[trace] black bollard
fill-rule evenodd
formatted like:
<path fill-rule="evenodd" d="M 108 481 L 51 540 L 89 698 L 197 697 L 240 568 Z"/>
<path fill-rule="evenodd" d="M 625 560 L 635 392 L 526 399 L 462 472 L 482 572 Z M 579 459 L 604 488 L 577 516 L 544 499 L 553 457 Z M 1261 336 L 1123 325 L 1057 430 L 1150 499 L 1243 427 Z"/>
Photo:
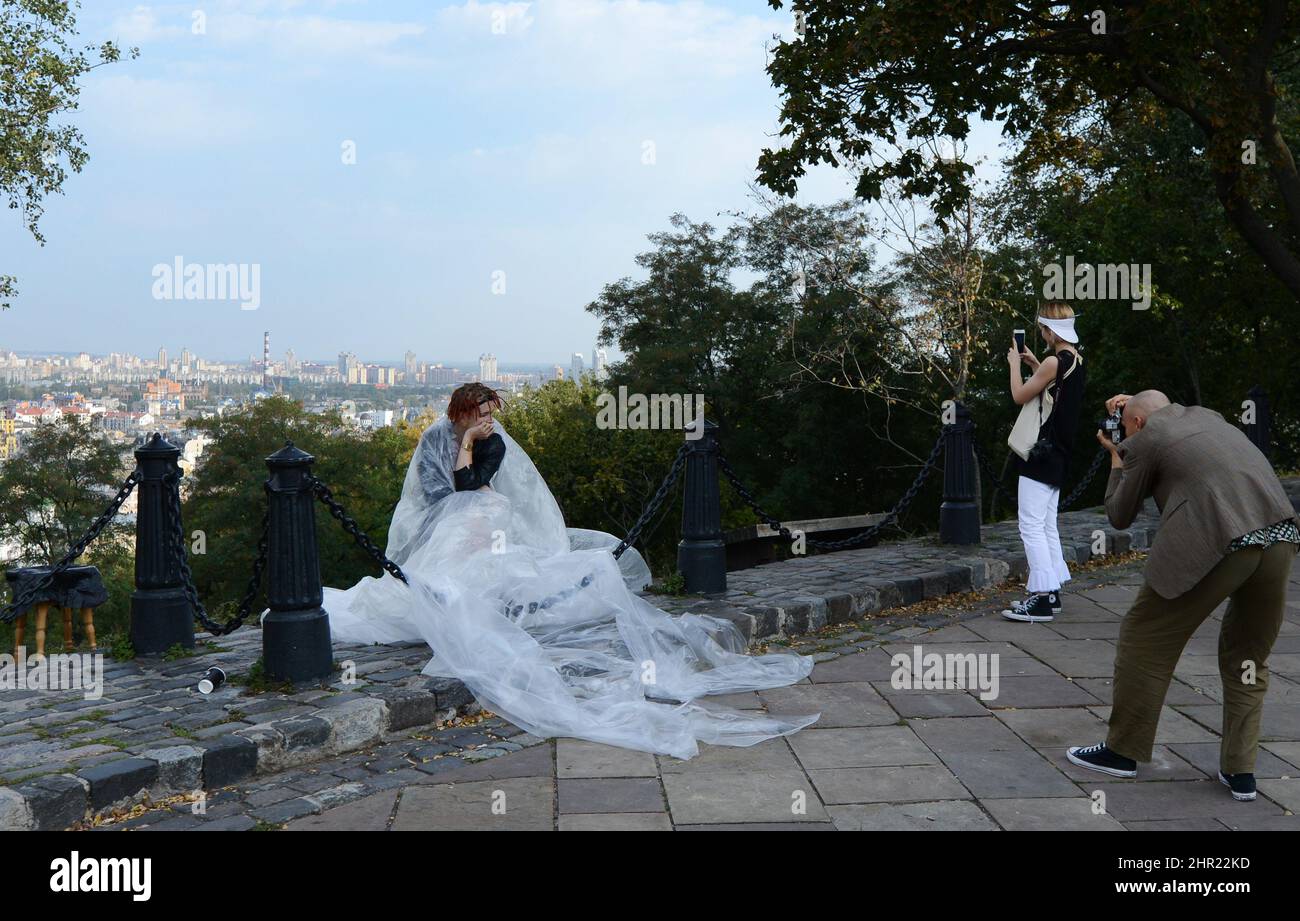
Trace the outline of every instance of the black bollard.
<path fill-rule="evenodd" d="M 1271 409 L 1267 395 L 1260 386 L 1256 385 L 1248 393 L 1252 421 L 1244 424 L 1243 428 L 1248 439 L 1271 461 Z M 1243 413 L 1247 410 L 1243 407 Z"/>
<path fill-rule="evenodd" d="M 980 512 L 976 498 L 978 469 L 973 448 L 974 426 L 969 409 L 960 403 L 954 403 L 955 417 L 953 424 L 945 426 L 943 503 L 940 512 L 940 541 L 946 544 L 978 544 L 981 539 L 980 527 L 981 523 Z"/>
<path fill-rule="evenodd" d="M 267 593 L 269 612 L 263 621 L 263 662 L 266 675 L 276 681 L 300 682 L 317 681 L 333 675 L 333 662 L 328 615 L 320 605 L 323 597 L 315 525 L 315 498 L 307 478 L 315 458 L 287 442 L 285 447 L 266 459 L 270 474 L 268 481 L 269 526 L 267 560 Z"/>
<path fill-rule="evenodd" d="M 683 474 L 684 480 L 682 535 L 678 551 L 678 568 L 683 577 L 685 590 L 690 593 L 718 593 L 726 590 L 726 549 L 721 530 L 720 495 L 717 460 L 718 448 L 716 437 L 717 426 L 706 420 L 702 437 L 686 440 L 689 446 Z"/>
<path fill-rule="evenodd" d="M 178 557 L 172 552 L 170 540 L 174 524 L 171 508 L 179 508 L 179 482 L 165 482 L 166 477 L 180 474 L 178 462 L 181 450 L 155 432 L 147 443 L 133 451 L 142 475 L 136 488 L 137 506 L 135 559 L 135 590 L 131 597 L 129 636 L 132 646 L 138 655 L 157 656 L 177 645 L 188 649 L 194 647 L 194 615 L 183 589 Z M 169 491 L 178 497 L 175 505 L 168 501 Z"/>

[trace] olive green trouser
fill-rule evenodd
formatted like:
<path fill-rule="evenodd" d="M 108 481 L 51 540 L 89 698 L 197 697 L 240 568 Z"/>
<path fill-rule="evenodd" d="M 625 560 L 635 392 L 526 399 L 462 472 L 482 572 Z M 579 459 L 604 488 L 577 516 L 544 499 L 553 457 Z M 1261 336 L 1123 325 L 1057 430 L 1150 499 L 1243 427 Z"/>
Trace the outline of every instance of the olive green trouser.
<path fill-rule="evenodd" d="M 1225 774 L 1254 773 L 1262 710 L 1268 682 L 1267 660 L 1283 619 L 1288 580 L 1297 545 L 1283 542 L 1264 549 L 1250 546 L 1227 555 L 1189 591 L 1173 599 L 1164 599 L 1145 583 L 1121 624 L 1115 666 L 1113 705 L 1106 746 L 1120 755 L 1140 761 L 1150 761 L 1164 699 L 1178 659 L 1193 633 L 1226 597 L 1231 599 L 1221 625 L 1218 654 L 1223 693 L 1223 713 L 1220 767 Z"/>

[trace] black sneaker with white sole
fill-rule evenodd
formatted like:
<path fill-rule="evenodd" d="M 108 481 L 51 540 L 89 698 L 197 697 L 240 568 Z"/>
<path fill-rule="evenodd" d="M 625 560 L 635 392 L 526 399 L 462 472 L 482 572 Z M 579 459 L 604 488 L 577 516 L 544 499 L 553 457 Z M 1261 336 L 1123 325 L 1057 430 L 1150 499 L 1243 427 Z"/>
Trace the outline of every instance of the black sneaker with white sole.
<path fill-rule="evenodd" d="M 1062 601 L 1061 599 L 1062 593 L 1059 589 L 1048 593 L 1051 604 L 1051 610 L 1054 615 L 1058 615 L 1062 613 Z"/>
<path fill-rule="evenodd" d="M 1218 777 L 1222 783 L 1230 788 L 1233 798 L 1238 801 L 1252 801 L 1256 799 L 1256 781 L 1253 773 L 1226 774 L 1220 771 Z"/>
<path fill-rule="evenodd" d="M 1067 758 L 1076 765 L 1116 777 L 1131 778 L 1136 776 L 1136 762 L 1132 759 L 1124 757 L 1108 749 L 1104 742 L 1088 747 L 1073 747 L 1067 750 Z"/>
<path fill-rule="evenodd" d="M 1010 620 L 1025 622 L 1051 622 L 1054 617 L 1053 603 L 1059 604 L 1059 594 L 1055 592 L 1032 592 L 1022 601 L 1013 602 L 1010 607 L 1001 612 L 1003 617 Z"/>

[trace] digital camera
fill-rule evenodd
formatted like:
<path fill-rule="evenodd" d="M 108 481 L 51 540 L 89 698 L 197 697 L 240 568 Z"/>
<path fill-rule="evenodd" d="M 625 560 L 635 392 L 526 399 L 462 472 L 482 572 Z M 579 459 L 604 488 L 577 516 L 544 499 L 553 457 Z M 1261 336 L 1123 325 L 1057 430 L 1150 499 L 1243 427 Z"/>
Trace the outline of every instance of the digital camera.
<path fill-rule="evenodd" d="M 1098 427 L 1116 445 L 1120 444 L 1125 436 L 1122 420 L 1123 409 L 1119 408 L 1101 420 Z"/>

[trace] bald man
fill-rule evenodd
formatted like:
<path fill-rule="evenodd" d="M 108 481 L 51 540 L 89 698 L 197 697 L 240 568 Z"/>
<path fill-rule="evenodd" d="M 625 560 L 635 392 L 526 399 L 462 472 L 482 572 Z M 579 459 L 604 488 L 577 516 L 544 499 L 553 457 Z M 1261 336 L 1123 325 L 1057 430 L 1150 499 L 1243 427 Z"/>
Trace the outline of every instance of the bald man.
<path fill-rule="evenodd" d="M 1150 761 L 1163 702 L 1178 659 L 1192 634 L 1225 599 L 1230 599 L 1220 630 L 1218 653 L 1223 692 L 1223 718 L 1219 778 L 1237 800 L 1253 800 L 1256 795 L 1254 772 L 1262 708 L 1268 681 L 1267 660 L 1283 619 L 1288 579 L 1300 539 L 1296 513 L 1266 458 L 1240 430 L 1209 409 L 1172 404 L 1164 393 L 1150 389 L 1133 396 L 1121 393 L 1106 402 L 1108 414 L 1121 409 L 1124 438 L 1118 446 L 1101 430 L 1096 437 L 1111 454 L 1111 471 L 1106 494 L 1106 511 L 1114 528 L 1128 528 L 1150 495 L 1162 513 L 1158 533 L 1151 546 L 1139 595 L 1121 623 L 1115 666 L 1112 713 L 1105 743 L 1069 749 L 1067 758 L 1077 765 L 1117 777 L 1136 777 L 1136 761 Z"/>

